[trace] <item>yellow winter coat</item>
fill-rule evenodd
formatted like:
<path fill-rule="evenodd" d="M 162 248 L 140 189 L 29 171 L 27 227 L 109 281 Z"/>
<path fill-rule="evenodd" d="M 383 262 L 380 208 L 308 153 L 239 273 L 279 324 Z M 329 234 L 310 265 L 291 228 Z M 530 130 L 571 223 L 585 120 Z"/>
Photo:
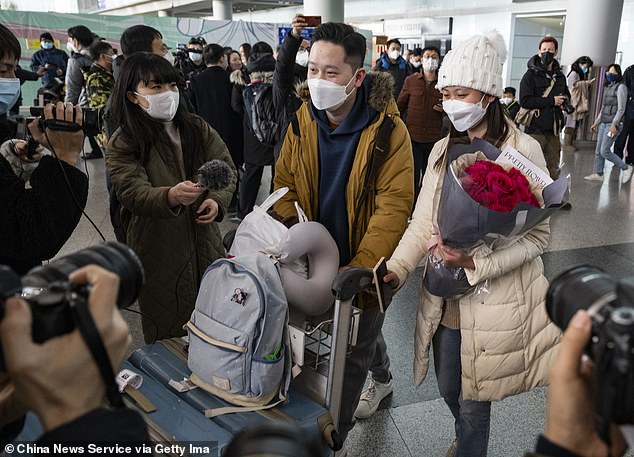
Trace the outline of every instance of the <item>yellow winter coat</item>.
<path fill-rule="evenodd" d="M 346 189 L 346 203 L 348 218 L 350 249 L 352 259 L 348 266 L 372 268 L 382 256 L 389 258 L 405 230 L 413 202 L 413 159 L 410 139 L 406 126 L 400 118 L 397 107 L 392 95 L 392 79 L 388 73 L 370 73 L 368 104 L 379 113 L 376 119 L 362 131 Z M 312 117 L 307 102 L 308 92 L 304 87 L 299 93 L 305 101 L 297 113 L 300 131 L 299 138 L 289 126 L 275 171 L 275 189 L 286 186 L 291 190 L 275 205 L 276 212 L 285 217 L 295 215 L 294 201 L 298 201 L 310 220 L 315 220 L 318 209 L 319 160 L 317 123 Z M 379 127 L 386 116 L 392 116 L 395 126 L 391 136 L 388 156 L 376 176 L 374 194 L 361 209 L 357 226 L 353 225 L 355 208 L 363 190 L 366 168 L 370 164 L 373 147 Z"/>

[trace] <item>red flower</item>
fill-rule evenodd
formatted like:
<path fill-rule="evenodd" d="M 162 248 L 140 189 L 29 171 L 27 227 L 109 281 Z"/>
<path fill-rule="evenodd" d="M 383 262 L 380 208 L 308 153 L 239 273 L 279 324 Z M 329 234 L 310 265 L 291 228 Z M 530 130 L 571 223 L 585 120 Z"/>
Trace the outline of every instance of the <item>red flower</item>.
<path fill-rule="evenodd" d="M 487 187 L 495 194 L 499 196 L 510 194 L 514 191 L 514 184 L 512 179 L 506 172 L 502 171 L 497 171 L 491 172 L 487 175 Z"/>
<path fill-rule="evenodd" d="M 508 171 L 496 163 L 484 160 L 479 160 L 465 169 L 465 174 L 459 179 L 464 190 L 477 202 L 488 209 L 501 212 L 511 212 L 519 202 L 539 207 L 538 200 L 531 191 L 527 178 L 516 168 L 512 168 Z"/>

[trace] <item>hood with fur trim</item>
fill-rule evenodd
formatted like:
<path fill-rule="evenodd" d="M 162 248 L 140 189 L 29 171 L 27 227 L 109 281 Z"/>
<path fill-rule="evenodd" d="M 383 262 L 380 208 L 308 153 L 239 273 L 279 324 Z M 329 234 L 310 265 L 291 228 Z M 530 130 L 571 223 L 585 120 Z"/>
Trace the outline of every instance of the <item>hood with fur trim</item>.
<path fill-rule="evenodd" d="M 237 85 L 242 86 L 247 86 L 250 82 L 257 81 L 261 81 L 272 84 L 273 82 L 273 71 L 256 71 L 247 75 L 241 70 L 234 70 L 230 75 L 230 82 Z"/>
<path fill-rule="evenodd" d="M 378 112 L 384 112 L 390 103 L 395 103 L 393 96 L 394 79 L 388 72 L 369 72 L 366 77 L 369 86 L 368 103 L 370 107 Z M 308 102 L 310 99 L 310 93 L 307 80 L 295 85 L 295 90 L 298 97 L 302 102 Z"/>

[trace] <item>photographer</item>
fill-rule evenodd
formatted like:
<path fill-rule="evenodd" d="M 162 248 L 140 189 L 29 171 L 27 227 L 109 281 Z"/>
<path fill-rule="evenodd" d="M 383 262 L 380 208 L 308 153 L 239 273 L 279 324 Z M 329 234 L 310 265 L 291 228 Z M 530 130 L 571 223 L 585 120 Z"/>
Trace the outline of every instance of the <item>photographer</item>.
<path fill-rule="evenodd" d="M 11 298 L 4 303 L 4 317 L 0 324 L 0 335 L 8 374 L 0 373 L 0 415 L 4 439 L 11 420 L 19 422 L 26 411 L 31 410 L 37 414 L 45 431 L 37 444 L 46 445 L 73 441 L 92 442 L 116 441 L 121 442 L 135 441 L 139 443 L 149 441 L 145 424 L 139 414 L 124 408 L 110 410 L 102 407 L 106 393 L 106 389 L 97 366 L 79 330 L 50 339 L 42 344 L 33 343 L 31 309 L 23 299 Z M 119 276 L 94 265 L 90 265 L 73 272 L 69 277 L 70 283 L 91 285 L 92 289 L 87 305 L 114 368 L 118 368 L 125 357 L 131 342 L 128 328 L 117 308 L 116 302 L 119 286 Z"/>
<path fill-rule="evenodd" d="M 26 190 L 24 180 L 18 177 L 8 161 L 0 155 L 0 260 L 0 264 L 7 264 L 21 275 L 34 266 L 55 255 L 71 235 L 78 222 L 86 202 L 88 191 L 88 181 L 86 175 L 75 168 L 84 138 L 83 132 L 64 132 L 47 129 L 43 133 L 36 120 L 29 124 L 33 139 L 57 155 L 43 157 L 30 177 L 30 188 Z M 19 95 L 19 83 L 15 75 L 15 69 L 21 50 L 18 40 L 6 27 L 0 25 L 0 143 L 11 141 L 6 147 L 11 147 L 18 162 L 27 162 L 27 142 L 12 139 L 16 126 L 7 116 L 8 111 Z M 72 121 L 74 115 L 81 120 L 81 109 L 59 103 L 55 107 L 56 118 Z M 48 105 L 44 110 L 45 119 L 53 118 L 53 105 Z"/>
<path fill-rule="evenodd" d="M 550 374 L 550 383 L 548 397 L 546 431 L 538 440 L 535 454 L 528 454 L 527 456 L 573 457 L 600 456 L 622 456 L 627 448 L 622 435 L 616 427 L 612 426 L 612 443 L 611 448 L 601 439 L 595 428 L 595 417 L 592 381 L 593 364 L 589 359 L 583 357 L 583 353 L 590 339 L 592 323 L 587 313 L 583 310 L 576 312 L 562 338 L 558 354 Z"/>
<path fill-rule="evenodd" d="M 564 126 L 564 122 L 562 110 L 567 102 L 569 106 L 570 95 L 566 83 L 566 79 L 561 70 L 560 64 L 556 59 L 558 51 L 558 42 L 554 37 L 546 36 L 540 41 L 537 54 L 528 61 L 528 69 L 522 78 L 520 85 L 520 104 L 522 108 L 536 111 L 530 125 L 526 127 L 525 132 L 539 142 L 545 158 L 550 177 L 555 180 L 559 177 L 560 173 L 559 167 L 561 146 L 558 134 Z"/>
<path fill-rule="evenodd" d="M 177 54 L 175 65 L 183 74 L 188 84 L 191 80 L 191 79 L 203 71 L 207 68 L 207 63 L 204 61 L 203 50 L 206 45 L 205 39 L 201 37 L 192 37 L 187 44 L 185 49 L 183 50 L 179 48 L 179 52 Z"/>

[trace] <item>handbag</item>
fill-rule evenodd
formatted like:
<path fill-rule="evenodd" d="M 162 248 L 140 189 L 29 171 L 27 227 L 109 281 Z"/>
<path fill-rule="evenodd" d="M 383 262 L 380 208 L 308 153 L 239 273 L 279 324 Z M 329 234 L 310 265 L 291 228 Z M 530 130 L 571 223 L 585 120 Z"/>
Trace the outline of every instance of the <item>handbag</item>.
<path fill-rule="evenodd" d="M 539 111 L 539 109 L 528 109 L 521 106 L 514 120 L 517 125 L 521 125 L 528 129 L 534 117 Z M 547 98 L 553 88 L 556 81 L 556 78 L 553 76 L 549 86 L 547 87 L 542 96 L 543 98 Z"/>

